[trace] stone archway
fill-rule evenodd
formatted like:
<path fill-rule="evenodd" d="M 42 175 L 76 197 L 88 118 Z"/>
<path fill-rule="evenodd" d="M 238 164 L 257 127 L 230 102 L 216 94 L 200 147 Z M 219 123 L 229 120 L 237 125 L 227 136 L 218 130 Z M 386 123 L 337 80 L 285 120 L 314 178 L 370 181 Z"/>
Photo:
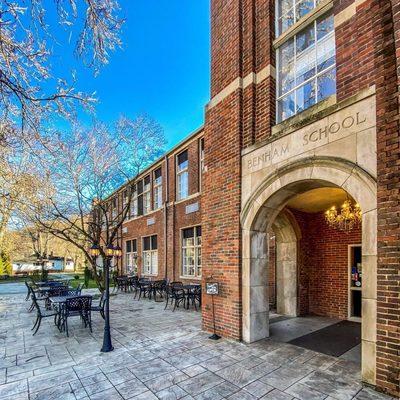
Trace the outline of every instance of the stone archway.
<path fill-rule="evenodd" d="M 278 314 L 294 317 L 298 315 L 298 284 L 297 280 L 298 276 L 297 269 L 298 256 L 297 252 L 298 242 L 301 236 L 300 230 L 296 221 L 288 210 L 283 210 L 276 218 L 272 226 L 276 240 L 276 305 Z"/>
<path fill-rule="evenodd" d="M 363 380 L 375 384 L 376 348 L 376 298 L 377 234 L 376 182 L 369 174 L 353 163 L 342 159 L 325 157 L 301 160 L 277 169 L 271 174 L 266 176 L 246 203 L 241 213 L 242 231 L 242 319 L 242 333 L 244 342 L 253 342 L 269 336 L 268 315 L 268 230 L 271 229 L 279 214 L 289 200 L 296 195 L 317 187 L 326 186 L 340 187 L 346 191 L 361 205 L 362 213 L 363 290 L 362 297 L 363 316 L 362 321 L 362 372 Z"/>

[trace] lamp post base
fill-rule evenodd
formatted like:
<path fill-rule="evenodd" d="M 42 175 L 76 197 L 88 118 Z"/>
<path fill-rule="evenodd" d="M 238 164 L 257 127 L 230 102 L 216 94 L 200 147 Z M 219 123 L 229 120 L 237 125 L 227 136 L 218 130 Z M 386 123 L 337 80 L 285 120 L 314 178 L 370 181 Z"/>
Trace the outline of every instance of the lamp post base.
<path fill-rule="evenodd" d="M 112 346 L 110 347 L 102 347 L 100 351 L 104 353 L 113 351 L 114 349 L 114 347 Z"/>
<path fill-rule="evenodd" d="M 217 340 L 221 339 L 221 336 L 220 336 L 215 333 L 208 338 L 212 340 Z"/>

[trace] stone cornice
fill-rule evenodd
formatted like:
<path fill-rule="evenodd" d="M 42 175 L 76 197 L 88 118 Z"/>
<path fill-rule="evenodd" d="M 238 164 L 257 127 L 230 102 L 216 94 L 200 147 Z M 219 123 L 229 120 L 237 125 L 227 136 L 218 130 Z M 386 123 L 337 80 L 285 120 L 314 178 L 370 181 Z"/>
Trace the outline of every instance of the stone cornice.
<path fill-rule="evenodd" d="M 258 84 L 265 80 L 266 78 L 271 76 L 274 77 L 276 72 L 274 67 L 270 64 L 257 73 L 252 72 L 243 78 L 239 77 L 233 81 L 221 91 L 210 100 L 206 107 L 206 110 L 209 110 L 218 104 L 231 94 L 235 92 L 238 89 L 244 89 L 252 84 Z"/>

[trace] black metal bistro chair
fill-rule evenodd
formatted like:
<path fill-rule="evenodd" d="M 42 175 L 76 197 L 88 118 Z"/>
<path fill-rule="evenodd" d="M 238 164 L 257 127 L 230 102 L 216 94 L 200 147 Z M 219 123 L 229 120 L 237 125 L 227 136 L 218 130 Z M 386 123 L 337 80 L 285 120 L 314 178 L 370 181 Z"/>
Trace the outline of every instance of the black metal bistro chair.
<path fill-rule="evenodd" d="M 178 287 L 182 288 L 183 286 L 183 282 L 177 281 L 173 281 L 175 282 L 170 282 L 170 283 L 166 285 L 165 291 L 166 295 L 166 304 L 164 309 L 166 309 L 168 305 L 170 300 L 173 301 L 173 289 L 174 287 Z"/>
<path fill-rule="evenodd" d="M 137 295 L 140 291 L 140 288 L 139 279 L 137 276 L 135 277 L 130 278 L 130 286 L 132 290 L 134 293 L 134 298 L 135 300 Z"/>
<path fill-rule="evenodd" d="M 186 304 L 187 298 L 186 292 L 182 286 L 174 286 L 176 287 L 172 287 L 172 301 L 174 305 L 173 310 L 174 312 L 177 307 L 178 309 L 181 304 L 183 304 L 184 309 Z"/>
<path fill-rule="evenodd" d="M 188 306 L 188 309 L 190 304 L 194 305 L 196 311 L 198 310 L 197 305 L 198 305 L 200 309 L 201 305 L 201 286 L 199 285 L 192 285 L 194 286 L 189 289 L 188 288 L 187 297 L 187 308 Z"/>
<path fill-rule="evenodd" d="M 26 280 L 25 283 L 25 284 L 27 288 L 28 292 L 25 300 L 27 301 L 30 299 L 32 299 L 32 294 L 35 294 L 35 297 L 36 301 L 46 301 L 47 299 L 47 297 L 45 296 L 41 296 Z M 28 310 L 28 312 L 32 312 L 35 307 L 33 300 Z"/>
<path fill-rule="evenodd" d="M 156 300 L 157 302 L 157 294 L 159 295 L 161 299 L 163 299 L 166 289 L 166 287 L 167 283 L 165 279 L 161 280 L 160 280 L 153 282 L 152 286 L 152 290 L 155 302 Z"/>
<path fill-rule="evenodd" d="M 75 316 L 79 316 L 82 320 L 84 322 L 85 326 L 89 325 L 90 330 L 92 333 L 91 318 L 91 308 L 92 296 L 78 296 L 80 297 L 67 298 L 65 304 L 61 312 L 62 317 L 61 324 L 61 329 L 66 331 L 67 337 L 69 336 L 68 323 L 68 319 Z"/>
<path fill-rule="evenodd" d="M 104 319 L 105 319 L 104 309 L 105 305 L 105 295 L 103 292 L 100 297 L 99 304 L 97 305 L 92 305 L 91 307 L 91 311 L 100 312 L 101 317 Z"/>
<path fill-rule="evenodd" d="M 44 318 L 53 317 L 55 318 L 58 314 L 56 310 L 48 310 L 45 308 L 40 307 L 40 304 L 39 306 L 36 296 L 36 294 L 33 290 L 31 293 L 32 302 L 37 312 L 37 317 L 34 325 L 31 330 L 34 330 L 33 335 L 35 335 L 38 331 L 40 327 L 42 319 Z"/>
<path fill-rule="evenodd" d="M 139 279 L 138 286 L 139 284 L 139 296 L 138 300 L 140 300 L 143 294 L 144 299 L 146 297 L 148 297 L 150 299 L 151 299 L 152 291 L 152 282 L 146 279 Z"/>

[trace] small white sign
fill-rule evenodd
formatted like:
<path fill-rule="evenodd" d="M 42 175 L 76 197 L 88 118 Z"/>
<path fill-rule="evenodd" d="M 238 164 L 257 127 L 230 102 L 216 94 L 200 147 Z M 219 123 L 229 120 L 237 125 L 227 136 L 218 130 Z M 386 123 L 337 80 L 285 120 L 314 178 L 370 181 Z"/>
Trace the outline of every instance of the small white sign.
<path fill-rule="evenodd" d="M 189 213 L 197 212 L 199 209 L 199 203 L 197 202 L 195 203 L 193 203 L 186 206 L 186 214 L 191 214 Z"/>
<path fill-rule="evenodd" d="M 209 295 L 218 295 L 219 293 L 219 284 L 216 282 L 209 282 L 211 283 L 206 283 L 206 294 Z"/>
<path fill-rule="evenodd" d="M 155 224 L 155 218 L 151 218 L 147 219 L 147 226 L 149 226 Z"/>

